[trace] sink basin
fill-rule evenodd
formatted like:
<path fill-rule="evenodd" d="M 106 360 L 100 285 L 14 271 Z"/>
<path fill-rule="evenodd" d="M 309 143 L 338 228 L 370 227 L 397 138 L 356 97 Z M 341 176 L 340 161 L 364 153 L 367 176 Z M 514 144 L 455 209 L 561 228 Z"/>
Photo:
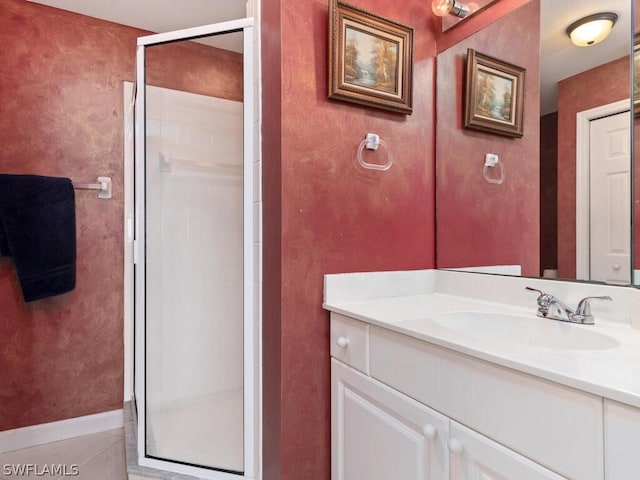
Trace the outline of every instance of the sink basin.
<path fill-rule="evenodd" d="M 436 324 L 455 331 L 489 340 L 494 340 L 536 347 L 578 350 L 602 350 L 615 348 L 620 345 L 616 339 L 600 333 L 588 330 L 590 326 L 581 326 L 565 322 L 540 318 L 534 315 L 529 316 L 470 311 L 472 312 L 449 312 L 436 315 L 432 319 Z"/>

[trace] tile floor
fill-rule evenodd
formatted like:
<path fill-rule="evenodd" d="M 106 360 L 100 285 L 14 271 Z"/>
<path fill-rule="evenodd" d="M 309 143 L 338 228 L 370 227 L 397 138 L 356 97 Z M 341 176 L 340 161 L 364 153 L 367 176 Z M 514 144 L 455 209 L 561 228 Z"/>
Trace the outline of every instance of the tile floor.
<path fill-rule="evenodd" d="M 243 469 L 243 389 L 238 389 L 214 400 L 162 409 L 152 409 L 148 404 L 146 413 L 148 420 L 147 453 L 152 456 L 161 458 L 178 459 L 186 463 L 214 467 L 220 467 L 238 471 Z"/>
<path fill-rule="evenodd" d="M 85 480 L 127 480 L 125 453 L 124 429 L 117 429 L 109 431 L 88 435 L 0 454 L 0 480 L 46 479 L 51 480 L 76 479 Z M 47 469 L 66 468 L 67 475 L 50 475 Z M 19 468 L 30 467 L 31 473 L 17 473 Z M 77 469 L 77 475 L 70 475 Z"/>

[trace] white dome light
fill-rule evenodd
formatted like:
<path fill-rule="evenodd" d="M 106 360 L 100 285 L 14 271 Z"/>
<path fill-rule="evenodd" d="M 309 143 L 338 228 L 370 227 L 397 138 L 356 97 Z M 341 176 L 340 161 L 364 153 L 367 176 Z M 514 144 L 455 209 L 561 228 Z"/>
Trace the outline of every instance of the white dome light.
<path fill-rule="evenodd" d="M 605 12 L 587 16 L 578 20 L 567 27 L 566 32 L 576 46 L 584 47 L 594 45 L 605 39 L 609 34 L 618 18 L 617 14 L 609 12 Z"/>

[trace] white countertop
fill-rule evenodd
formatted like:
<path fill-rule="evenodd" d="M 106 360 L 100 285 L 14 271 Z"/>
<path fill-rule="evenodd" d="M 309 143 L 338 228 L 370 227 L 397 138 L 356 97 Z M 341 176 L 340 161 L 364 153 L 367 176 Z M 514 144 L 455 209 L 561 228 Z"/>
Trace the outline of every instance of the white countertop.
<path fill-rule="evenodd" d="M 419 276 L 419 286 L 412 290 L 402 279 L 416 279 L 416 272 L 408 272 L 406 277 L 399 272 L 375 277 L 376 273 L 370 274 L 357 274 L 357 283 L 353 284 L 346 274 L 332 277 L 337 282 L 332 285 L 330 275 L 325 278 L 325 309 L 428 342 L 477 358 L 640 408 L 640 330 L 631 327 L 631 320 L 622 322 L 620 312 L 633 311 L 633 305 L 620 305 L 636 295 L 637 291 L 626 292 L 624 287 L 588 286 L 588 295 L 612 293 L 618 303 L 611 312 L 612 321 L 607 319 L 607 310 L 601 307 L 602 315 L 596 315 L 596 325 L 578 325 L 536 317 L 535 295 L 526 297 L 527 307 L 516 302 L 504 303 L 494 301 L 499 295 L 508 293 L 504 286 L 515 282 L 514 292 L 519 292 L 524 284 L 552 292 L 556 289 L 571 291 L 569 286 L 542 280 L 485 276 L 481 275 L 474 277 L 483 285 L 477 287 L 477 291 L 499 287 L 491 302 L 468 297 L 462 284 L 473 285 L 473 278 L 467 276 L 457 278 L 454 272 L 438 273 L 423 270 Z M 564 329 L 582 329 L 608 336 L 618 342 L 619 346 L 598 350 L 587 350 L 534 346 L 497 340 L 489 335 L 469 334 L 446 327 L 433 320 L 439 313 L 456 312 L 488 312 L 530 317 L 532 322 L 552 322 Z M 462 295 L 451 294 L 451 278 L 460 282 Z M 394 285 L 384 286 L 385 277 L 393 280 Z M 448 285 L 440 289 L 438 285 L 440 280 Z M 577 288 L 585 290 L 585 284 L 577 284 Z"/>

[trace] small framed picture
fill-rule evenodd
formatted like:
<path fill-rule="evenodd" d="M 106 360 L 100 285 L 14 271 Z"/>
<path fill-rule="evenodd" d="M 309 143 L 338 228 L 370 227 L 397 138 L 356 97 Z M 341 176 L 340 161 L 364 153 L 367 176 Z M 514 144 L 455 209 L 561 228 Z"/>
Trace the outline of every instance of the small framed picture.
<path fill-rule="evenodd" d="M 478 53 L 473 49 L 467 49 L 465 113 L 464 127 L 512 137 L 523 137 L 525 69 L 492 57 Z"/>
<path fill-rule="evenodd" d="M 329 81 L 328 98 L 346 101 L 406 114 L 412 114 L 412 76 L 413 30 L 408 27 L 336 0 L 332 0 L 330 5 L 329 26 Z"/>

